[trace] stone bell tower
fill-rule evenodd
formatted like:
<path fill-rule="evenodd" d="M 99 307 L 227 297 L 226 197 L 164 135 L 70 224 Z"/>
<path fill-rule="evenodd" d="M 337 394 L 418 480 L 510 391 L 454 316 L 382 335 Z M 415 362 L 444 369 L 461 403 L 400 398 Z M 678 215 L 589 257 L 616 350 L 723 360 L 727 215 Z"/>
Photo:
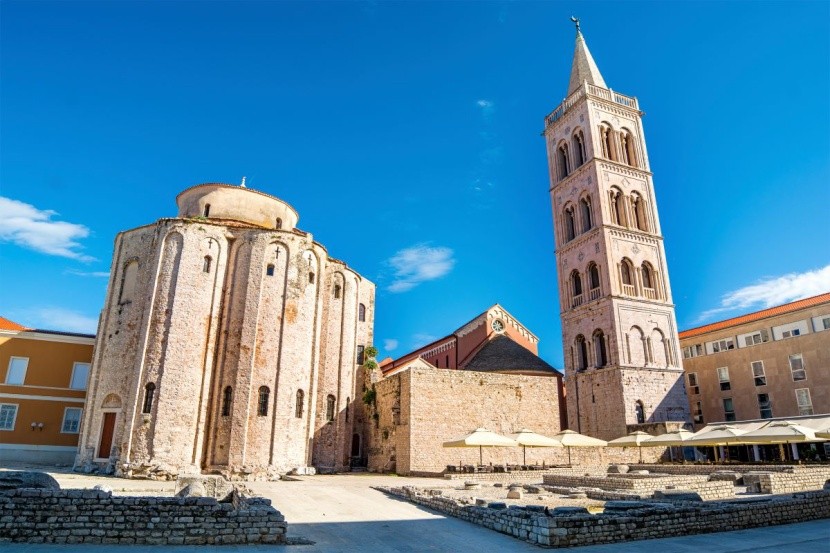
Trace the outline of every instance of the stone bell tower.
<path fill-rule="evenodd" d="M 565 364 L 569 422 L 573 430 L 604 439 L 614 439 L 632 430 L 631 425 L 689 420 L 675 315 L 641 117 L 637 99 L 614 92 L 605 83 L 577 24 L 575 51 L 567 94 L 563 102 L 545 119 L 545 136 L 549 164 Z"/>

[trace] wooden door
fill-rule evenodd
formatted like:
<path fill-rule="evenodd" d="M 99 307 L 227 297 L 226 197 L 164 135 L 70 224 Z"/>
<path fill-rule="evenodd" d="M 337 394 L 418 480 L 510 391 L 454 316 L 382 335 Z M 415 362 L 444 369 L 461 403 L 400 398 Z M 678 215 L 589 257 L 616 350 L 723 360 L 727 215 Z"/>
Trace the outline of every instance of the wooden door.
<path fill-rule="evenodd" d="M 116 413 L 104 413 L 104 417 L 102 423 L 101 438 L 97 458 L 109 458 L 111 452 L 114 429 L 116 417 Z"/>

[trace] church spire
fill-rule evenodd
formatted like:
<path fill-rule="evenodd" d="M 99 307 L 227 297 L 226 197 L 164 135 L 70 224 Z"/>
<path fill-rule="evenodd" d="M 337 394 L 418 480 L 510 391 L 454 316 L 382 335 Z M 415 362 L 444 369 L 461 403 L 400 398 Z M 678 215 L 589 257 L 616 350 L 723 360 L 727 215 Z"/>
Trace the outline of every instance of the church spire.
<path fill-rule="evenodd" d="M 572 94 L 585 81 L 596 86 L 608 88 L 588 48 L 580 29 L 579 19 L 575 17 L 570 18 L 576 24 L 576 41 L 571 73 L 567 95 Z"/>

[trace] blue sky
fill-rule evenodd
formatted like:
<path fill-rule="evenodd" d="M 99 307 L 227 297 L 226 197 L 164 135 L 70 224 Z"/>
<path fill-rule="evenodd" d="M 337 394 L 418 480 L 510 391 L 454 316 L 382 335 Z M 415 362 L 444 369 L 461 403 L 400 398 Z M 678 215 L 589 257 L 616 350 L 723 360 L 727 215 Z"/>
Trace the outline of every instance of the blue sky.
<path fill-rule="evenodd" d="M 545 147 L 541 135 L 543 117 L 560 103 L 567 87 L 574 41 L 570 14 L 579 15 L 587 41 L 609 87 L 640 99 L 680 329 L 830 289 L 830 251 L 826 231 L 830 212 L 830 2 L 333 2 L 4 2 L 0 6 L 0 314 L 26 324 L 66 330 L 91 330 L 102 306 L 115 233 L 175 214 L 175 195 L 187 186 L 208 181 L 240 182 L 285 199 L 299 211 L 301 227 L 378 286 L 375 340 L 383 355 L 397 355 L 448 332 L 498 301 L 541 338 L 540 352 L 552 365 L 563 366 Z"/>

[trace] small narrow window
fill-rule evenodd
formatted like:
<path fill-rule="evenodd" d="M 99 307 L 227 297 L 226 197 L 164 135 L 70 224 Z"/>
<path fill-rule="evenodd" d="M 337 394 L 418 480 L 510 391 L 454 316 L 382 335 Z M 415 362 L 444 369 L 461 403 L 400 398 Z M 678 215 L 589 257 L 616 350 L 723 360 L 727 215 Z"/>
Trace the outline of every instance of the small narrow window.
<path fill-rule="evenodd" d="M 359 304 L 358 314 L 359 322 L 365 322 L 366 318 L 366 309 L 365 305 L 361 303 L 362 304 Z"/>
<path fill-rule="evenodd" d="M 282 219 L 280 218 L 276 218 L 275 225 L 276 230 L 281 230 L 282 228 Z"/>
<path fill-rule="evenodd" d="M 644 405 L 642 401 L 638 400 L 635 403 L 635 413 L 636 419 L 638 424 L 644 424 L 645 420 Z"/>
<path fill-rule="evenodd" d="M 589 285 L 591 290 L 597 290 L 600 286 L 600 282 L 598 266 L 596 264 L 592 264 L 589 269 Z"/>
<path fill-rule="evenodd" d="M 356 362 L 359 366 L 363 364 L 365 359 L 364 356 L 364 349 L 365 349 L 364 345 L 358 345 L 357 348 L 357 353 Z"/>
<path fill-rule="evenodd" d="M 302 418 L 304 410 L 304 392 L 302 389 L 298 389 L 296 394 L 295 413 L 295 418 Z"/>
<path fill-rule="evenodd" d="M 729 374 L 728 367 L 721 367 L 717 369 L 717 373 L 721 391 L 727 391 L 731 390 L 731 384 Z"/>
<path fill-rule="evenodd" d="M 585 197 L 580 202 L 582 222 L 582 232 L 587 232 L 593 227 L 591 202 L 590 197 Z"/>
<path fill-rule="evenodd" d="M 315 281 L 315 275 L 313 272 L 309 272 L 308 277 L 309 284 L 313 284 Z"/>
<path fill-rule="evenodd" d="M 576 336 L 577 360 L 577 370 L 583 371 L 587 369 L 588 360 L 587 345 L 584 336 L 580 335 Z"/>
<path fill-rule="evenodd" d="M 227 386 L 224 390 L 222 403 L 221 414 L 224 417 L 230 416 L 231 412 L 232 398 L 233 391 L 231 386 Z"/>
<path fill-rule="evenodd" d="M 802 354 L 794 354 L 789 356 L 789 362 L 791 370 L 792 380 L 797 381 L 805 380 L 807 377 Z"/>
<path fill-rule="evenodd" d="M 151 382 L 145 385 L 145 393 L 142 411 L 142 413 L 147 414 L 151 413 L 154 400 L 154 396 L 156 387 L 154 383 Z"/>
<path fill-rule="evenodd" d="M 326 421 L 334 421 L 335 411 L 335 406 L 336 398 L 332 395 L 327 395 L 326 412 Z"/>
<path fill-rule="evenodd" d="M 565 234 L 566 242 L 573 240 L 575 237 L 575 233 L 576 229 L 574 212 L 573 207 L 569 207 L 564 210 L 565 226 Z"/>
<path fill-rule="evenodd" d="M 814 414 L 811 400 L 810 391 L 807 387 L 802 389 L 796 389 L 795 391 L 799 413 L 802 416 Z"/>
<path fill-rule="evenodd" d="M 761 386 L 766 386 L 766 379 L 764 366 L 763 361 L 755 361 L 751 363 L 752 372 L 753 372 L 754 383 L 756 387 Z"/>
<path fill-rule="evenodd" d="M 65 408 L 63 422 L 61 428 L 61 433 L 79 434 L 80 421 L 82 414 L 82 408 Z"/>
<path fill-rule="evenodd" d="M 350 417 L 349 406 L 350 402 L 350 398 L 348 396 L 345 405 L 344 414 L 345 412 L 345 421 L 349 423 Z"/>
<path fill-rule="evenodd" d="M 735 421 L 736 417 L 732 398 L 723 398 L 724 418 L 725 421 Z"/>
<path fill-rule="evenodd" d="M 209 217 L 211 205 L 209 204 L 205 204 L 204 211 L 204 217 Z"/>
<path fill-rule="evenodd" d="M 623 285 L 630 286 L 632 285 L 631 272 L 628 262 L 624 260 L 621 266 L 621 276 Z"/>
<path fill-rule="evenodd" d="M 446 355 L 445 358 L 446 368 L 448 368 L 450 367 L 449 362 L 449 355 Z"/>
<path fill-rule="evenodd" d="M 266 275 L 268 276 L 272 276 L 274 275 L 275 267 L 273 264 L 268 264 L 266 270 Z"/>
<path fill-rule="evenodd" d="M 334 298 L 336 299 L 340 299 L 341 295 L 341 286 L 339 285 L 335 285 L 334 288 Z"/>
<path fill-rule="evenodd" d="M 206 256 L 204 257 L 203 268 L 203 272 L 208 273 L 211 271 L 212 258 L 210 256 Z"/>
<path fill-rule="evenodd" d="M 270 391 L 268 387 L 263 386 L 259 388 L 258 409 L 258 416 L 267 416 L 268 412 L 268 408 L 270 395 Z"/>
<path fill-rule="evenodd" d="M 773 417 L 771 402 L 769 394 L 765 393 L 761 393 L 757 395 L 757 398 L 759 406 L 760 416 L 761 419 L 769 419 Z"/>
<path fill-rule="evenodd" d="M 642 275 L 643 284 L 644 288 L 653 289 L 652 275 L 649 267 L 647 264 L 643 264 L 641 269 Z"/>

